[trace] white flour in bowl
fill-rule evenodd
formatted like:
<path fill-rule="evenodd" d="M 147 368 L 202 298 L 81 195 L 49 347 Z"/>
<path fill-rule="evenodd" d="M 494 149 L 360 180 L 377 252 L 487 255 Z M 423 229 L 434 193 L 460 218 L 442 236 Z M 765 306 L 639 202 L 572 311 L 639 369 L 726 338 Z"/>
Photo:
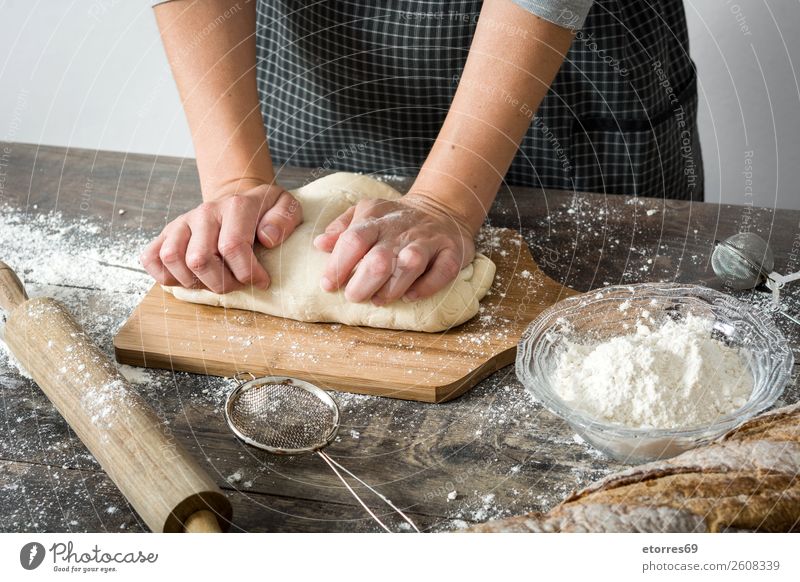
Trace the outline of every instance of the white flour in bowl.
<path fill-rule="evenodd" d="M 753 380 L 743 354 L 711 336 L 711 320 L 689 315 L 680 322 L 668 320 L 661 325 L 648 321 L 637 321 L 634 333 L 594 343 L 584 344 L 566 341 L 566 350 L 560 355 L 554 379 L 554 391 L 565 401 L 575 408 L 596 419 L 629 427 L 666 429 L 685 428 L 707 425 L 743 406 L 751 396 Z"/>

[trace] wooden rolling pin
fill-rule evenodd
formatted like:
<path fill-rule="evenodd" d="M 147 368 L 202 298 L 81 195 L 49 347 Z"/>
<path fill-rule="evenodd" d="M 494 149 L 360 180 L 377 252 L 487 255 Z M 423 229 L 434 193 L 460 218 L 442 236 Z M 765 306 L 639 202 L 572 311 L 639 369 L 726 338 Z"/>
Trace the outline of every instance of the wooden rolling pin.
<path fill-rule="evenodd" d="M 29 299 L 20 280 L 11 268 L 0 261 L 0 307 L 7 312 L 4 340 L 21 364 L 41 388 L 153 532 L 220 532 L 220 522 L 226 529 L 232 515 L 231 504 L 214 482 L 167 430 L 154 411 L 132 388 L 107 356 L 94 344 L 61 303 L 53 299 L 44 297 Z"/>

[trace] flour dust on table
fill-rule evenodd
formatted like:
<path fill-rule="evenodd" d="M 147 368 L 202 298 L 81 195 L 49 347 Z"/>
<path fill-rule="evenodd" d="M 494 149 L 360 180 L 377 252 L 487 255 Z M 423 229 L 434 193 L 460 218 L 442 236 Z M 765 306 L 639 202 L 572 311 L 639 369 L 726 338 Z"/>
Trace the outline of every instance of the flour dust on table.
<path fill-rule="evenodd" d="M 466 266 L 452 283 L 429 298 L 413 302 L 401 299 L 386 306 L 375 306 L 371 302 L 353 303 L 346 300 L 343 291 L 327 292 L 320 287 L 320 280 L 330 255 L 313 246 L 314 238 L 323 232 L 328 224 L 351 206 L 364 199 L 398 200 L 402 195 L 389 185 L 363 175 L 341 172 L 324 177 L 291 192 L 303 207 L 304 221 L 283 244 L 272 250 L 256 244 L 255 254 L 272 278 L 270 288 L 264 291 L 253 287 L 224 294 L 217 294 L 207 290 L 186 289 L 178 286 L 163 287 L 177 298 L 185 301 L 261 312 L 271 315 L 308 322 L 334 322 L 350 325 L 415 331 L 438 332 L 464 323 L 478 313 L 479 303 L 491 286 L 496 268 L 488 257 L 478 253 L 472 263 Z"/>

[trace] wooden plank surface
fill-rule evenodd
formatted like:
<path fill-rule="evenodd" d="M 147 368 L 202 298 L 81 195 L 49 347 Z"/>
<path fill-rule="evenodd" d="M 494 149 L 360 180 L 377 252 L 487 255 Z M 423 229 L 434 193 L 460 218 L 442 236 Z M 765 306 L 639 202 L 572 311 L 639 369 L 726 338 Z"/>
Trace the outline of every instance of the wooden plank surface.
<path fill-rule="evenodd" d="M 179 300 L 155 284 L 114 338 L 116 360 L 124 364 L 225 376 L 246 372 L 256 375 L 291 376 L 309 381 L 322 388 L 427 402 L 444 402 L 462 394 L 491 373 L 513 362 L 520 337 L 530 322 L 547 307 L 575 293 L 547 277 L 534 262 L 525 242 L 515 230 L 495 228 L 484 234 L 489 243 L 478 248 L 496 264 L 497 269 L 493 285 L 481 303 L 480 313 L 469 322 L 441 333 L 429 333 L 354 327 L 345 325 L 300 322 L 248 311 L 194 304 Z"/>
<path fill-rule="evenodd" d="M 466 394 L 442 406 L 350 394 L 337 394 L 344 423 L 338 440 L 328 448 L 331 455 L 376 486 L 429 530 L 448 530 L 491 518 L 550 508 L 570 492 L 622 467 L 576 439 L 565 423 L 533 403 L 507 366 L 487 378 Z M 0 192 L 0 212 L 31 222 L 31 232 L 52 237 L 53 224 L 93 225 L 91 248 L 102 253 L 84 266 L 108 276 L 99 286 L 77 276 L 59 281 L 60 271 L 44 282 L 41 269 L 25 268 L 21 274 L 27 285 L 62 300 L 107 353 L 112 354 L 112 337 L 149 286 L 129 286 L 127 277 L 145 276 L 117 258 L 123 254 L 132 255 L 170 219 L 192 207 L 200 199 L 193 161 L 8 143 L 11 152 Z M 610 284 L 660 280 L 698 282 L 718 287 L 708 262 L 714 242 L 747 226 L 770 239 L 780 272 L 799 268 L 800 212 L 739 207 L 515 188 L 503 191 L 489 218 L 492 225 L 519 229 L 540 266 L 553 279 L 581 291 Z M 278 459 L 245 447 L 229 433 L 219 409 L 232 383 L 225 379 L 164 370 L 144 373 L 136 387 L 175 434 L 228 493 L 234 505 L 234 531 L 372 531 L 373 526 L 325 465 L 313 457 Z M 115 531 L 142 528 L 136 516 L 37 387 L 0 359 L 0 531 Z M 285 169 L 280 174 L 285 186 L 294 187 L 311 180 L 316 170 Z M 800 357 L 800 326 L 778 315 L 777 323 Z M 800 306 L 800 285 L 787 289 L 786 306 Z M 799 398 L 796 372 L 782 402 L 796 402 Z M 765 306 L 763 294 L 743 291 L 735 296 Z M 14 267 L 36 257 L 0 257 Z M 396 180 L 391 183 L 402 189 L 409 181 Z"/>

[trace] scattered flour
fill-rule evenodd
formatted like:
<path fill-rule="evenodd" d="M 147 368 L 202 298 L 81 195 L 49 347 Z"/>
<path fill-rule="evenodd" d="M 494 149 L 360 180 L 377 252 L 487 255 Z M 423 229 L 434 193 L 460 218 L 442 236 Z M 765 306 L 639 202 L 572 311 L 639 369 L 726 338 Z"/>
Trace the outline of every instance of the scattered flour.
<path fill-rule="evenodd" d="M 229 475 L 226 477 L 226 481 L 231 484 L 239 483 L 243 478 L 243 473 L 241 469 L 240 469 Z"/>
<path fill-rule="evenodd" d="M 0 204 L 0 247 L 4 252 L 6 260 L 26 286 L 29 296 L 50 295 L 60 299 L 71 298 L 70 290 L 77 292 L 85 300 L 86 290 L 93 289 L 119 294 L 128 293 L 140 297 L 154 282 L 138 262 L 138 254 L 152 237 L 143 232 L 120 227 L 112 228 L 87 218 L 65 218 L 61 212 L 28 213 L 20 209 Z M 139 301 L 131 300 L 133 306 Z"/>
<path fill-rule="evenodd" d="M 566 342 L 567 348 L 559 357 L 555 380 L 555 390 L 561 398 L 586 414 L 610 423 L 632 427 L 665 429 L 694 427 L 709 424 L 719 417 L 731 413 L 746 403 L 753 389 L 753 381 L 742 354 L 711 336 L 711 321 L 690 315 L 681 322 L 668 320 L 661 326 L 639 321 L 634 333 L 597 343 Z"/>
<path fill-rule="evenodd" d="M 31 376 L 14 355 L 9 347 L 3 340 L 1 332 L 0 335 L 0 369 L 5 368 L 12 368 L 18 372 L 22 376 L 31 380 Z"/>
<path fill-rule="evenodd" d="M 152 376 L 151 372 L 144 368 L 131 366 L 124 364 L 120 364 L 118 367 L 120 372 L 127 381 L 133 384 L 146 384 L 152 381 Z"/>
<path fill-rule="evenodd" d="M 474 522 L 483 522 L 489 519 L 495 519 L 503 515 L 501 511 L 498 515 L 495 508 L 496 496 L 494 493 L 489 493 L 480 497 L 481 505 L 476 508 L 472 513 L 470 517 Z"/>
<path fill-rule="evenodd" d="M 91 421 L 96 428 L 104 431 L 112 428 L 116 421 L 124 415 L 123 411 L 129 409 L 133 405 L 133 401 L 128 398 L 128 389 L 120 379 L 114 379 L 106 384 L 99 386 L 87 386 L 81 397 L 81 405 L 86 412 L 91 415 Z"/>

